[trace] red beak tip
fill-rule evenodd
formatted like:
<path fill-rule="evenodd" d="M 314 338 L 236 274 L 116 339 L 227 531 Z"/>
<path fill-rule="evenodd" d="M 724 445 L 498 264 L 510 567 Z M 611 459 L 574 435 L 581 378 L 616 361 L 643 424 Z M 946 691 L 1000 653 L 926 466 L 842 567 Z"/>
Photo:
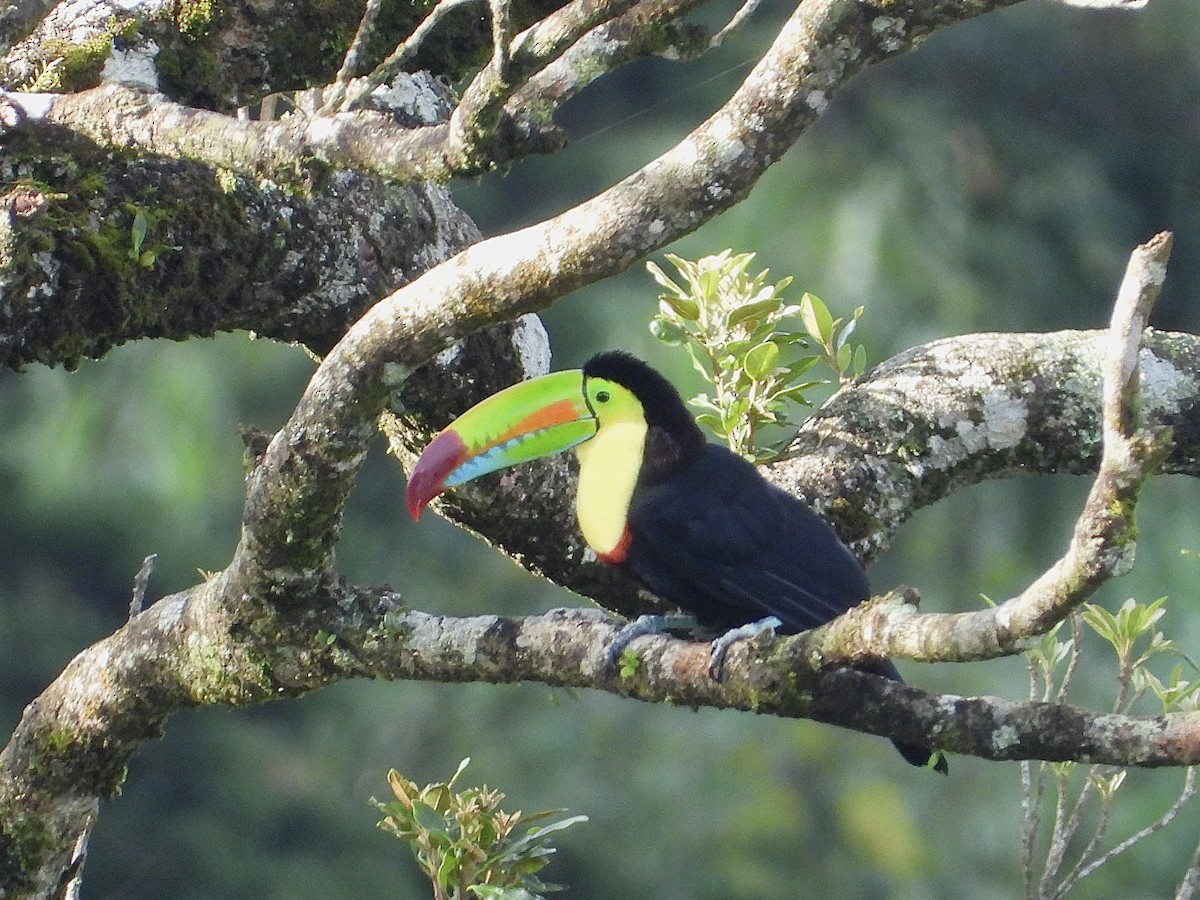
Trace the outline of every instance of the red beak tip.
<path fill-rule="evenodd" d="M 467 457 L 466 448 L 460 436 L 452 431 L 443 431 L 427 446 L 410 474 L 406 488 L 406 503 L 408 511 L 414 521 L 418 521 L 421 513 L 428 503 L 442 492 L 446 478 Z"/>
<path fill-rule="evenodd" d="M 421 514 L 431 498 L 426 499 L 420 496 L 420 492 L 412 489 L 411 483 L 406 493 L 406 506 L 409 514 L 413 521 L 419 521 Z"/>

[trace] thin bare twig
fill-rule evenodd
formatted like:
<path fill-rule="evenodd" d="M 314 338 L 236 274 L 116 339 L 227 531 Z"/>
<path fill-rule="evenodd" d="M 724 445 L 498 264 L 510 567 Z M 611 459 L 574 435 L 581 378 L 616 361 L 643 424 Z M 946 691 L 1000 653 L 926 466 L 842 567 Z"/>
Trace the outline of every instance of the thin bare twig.
<path fill-rule="evenodd" d="M 1098 821 L 1088 842 L 1079 854 L 1075 864 L 1050 896 L 1055 900 L 1068 894 L 1076 882 L 1094 870 L 1087 867 L 1091 858 L 1100 844 L 1111 820 L 1113 792 L 1102 790 L 1096 786 L 1095 779 L 1104 777 L 1096 773 L 1100 767 L 1092 766 L 1089 771 L 1084 787 L 1077 799 L 1076 810 L 1079 814 L 1078 819 L 1073 816 L 1075 828 L 1062 837 L 1064 846 L 1069 843 L 1074 836 L 1082 819 L 1083 808 L 1092 793 L 1100 793 L 1100 807 Z"/>
<path fill-rule="evenodd" d="M 1189 862 L 1188 868 L 1180 884 L 1174 900 L 1191 900 L 1200 886 L 1200 845 L 1199 843 Z"/>
<path fill-rule="evenodd" d="M 446 14 L 457 8 L 479 0 L 441 0 L 430 13 L 414 30 L 411 35 L 399 44 L 367 77 L 365 91 L 371 90 L 387 81 L 400 71 L 405 62 L 417 51 L 424 40 Z"/>
<path fill-rule="evenodd" d="M 1037 763 L 1037 775 L 1035 780 L 1033 773 L 1035 764 L 1028 760 L 1021 760 L 1020 767 L 1022 790 L 1022 801 L 1023 823 L 1020 848 L 1025 894 L 1027 900 L 1034 898 L 1034 856 L 1036 841 L 1041 819 L 1041 803 L 1044 795 L 1046 767 L 1045 763 Z M 1037 699 L 1033 694 L 1033 682 L 1031 677 L 1031 701 Z"/>
<path fill-rule="evenodd" d="M 1061 865 L 1067 842 L 1060 834 L 1064 828 L 1063 817 L 1067 773 L 1056 771 L 1056 813 L 1046 861 L 1035 890 L 1035 864 L 1036 840 L 1041 824 L 1041 810 L 1047 776 L 1053 767 L 1045 762 L 1021 761 L 1021 774 L 1023 822 L 1021 836 L 1021 858 L 1025 895 L 1028 900 L 1044 897 L 1053 874 Z M 1048 657 L 1029 655 L 1028 662 L 1030 684 L 1029 697 L 1031 701 L 1064 703 L 1081 655 L 1081 619 L 1077 613 L 1070 618 L 1072 631 L 1066 671 L 1056 687 L 1053 675 L 1057 656 Z M 1057 849 L 1058 860 L 1052 859 Z M 1042 681 L 1039 691 L 1039 677 Z M 1036 764 L 1036 778 L 1033 773 Z"/>
<path fill-rule="evenodd" d="M 719 47 L 727 37 L 739 28 L 756 10 L 761 4 L 761 0 L 747 0 L 737 11 L 727 24 L 714 34 L 709 41 L 709 46 L 713 48 Z"/>
<path fill-rule="evenodd" d="M 1051 895 L 1053 882 L 1063 862 L 1070 838 L 1075 829 L 1070 823 L 1075 817 L 1067 815 L 1070 766 L 1062 765 L 1055 768 L 1055 813 L 1048 850 L 1036 897 L 1045 898 Z M 1072 812 L 1078 812 L 1082 803 L 1081 799 Z"/>
<path fill-rule="evenodd" d="M 1082 618 L 1077 612 L 1070 617 L 1070 622 L 1072 634 L 1071 641 L 1071 648 L 1068 658 L 1068 665 L 1054 699 L 1058 702 L 1065 702 L 1067 694 L 1076 674 L 1081 656 L 1082 636 Z"/>
<path fill-rule="evenodd" d="M 330 86 L 326 89 L 320 113 L 329 114 L 343 108 L 348 88 L 361 62 L 362 55 L 368 41 L 374 32 L 378 14 L 382 6 L 382 0 L 367 0 L 363 15 L 340 68 Z"/>
<path fill-rule="evenodd" d="M 129 615 L 131 619 L 143 610 L 144 599 L 149 579 L 152 574 L 158 554 L 151 554 L 145 557 L 135 579 L 133 591 L 129 607 Z"/>
<path fill-rule="evenodd" d="M 1187 767 L 1184 786 L 1180 795 L 1158 820 L 1137 832 L 1082 869 L 1074 881 L 1065 886 L 1068 891 L 1074 884 L 1093 873 L 1102 866 L 1146 838 L 1167 827 L 1187 803 L 1196 795 L 1196 767 Z"/>

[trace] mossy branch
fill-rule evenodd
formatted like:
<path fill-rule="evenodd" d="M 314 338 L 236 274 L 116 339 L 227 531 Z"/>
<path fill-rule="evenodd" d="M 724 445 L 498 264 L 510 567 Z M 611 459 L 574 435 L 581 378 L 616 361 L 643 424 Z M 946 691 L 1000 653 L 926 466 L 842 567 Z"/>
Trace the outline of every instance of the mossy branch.
<path fill-rule="evenodd" d="M 1132 566 L 1136 539 L 1135 509 L 1138 495 L 1147 478 L 1159 470 L 1171 444 L 1171 430 L 1158 425 L 1148 428 L 1143 424 L 1138 360 L 1149 314 L 1161 291 L 1172 242 L 1171 233 L 1163 233 L 1133 251 L 1115 305 L 1103 360 L 1102 415 L 1103 444 L 1098 474 L 1080 514 L 1065 554 L 1021 594 L 990 609 L 961 613 L 916 616 L 911 594 L 900 604 L 874 604 L 859 609 L 807 635 L 799 652 L 829 661 L 852 661 L 861 655 L 896 656 L 927 661 L 987 659 L 1024 650 L 1082 604 L 1102 583 Z"/>

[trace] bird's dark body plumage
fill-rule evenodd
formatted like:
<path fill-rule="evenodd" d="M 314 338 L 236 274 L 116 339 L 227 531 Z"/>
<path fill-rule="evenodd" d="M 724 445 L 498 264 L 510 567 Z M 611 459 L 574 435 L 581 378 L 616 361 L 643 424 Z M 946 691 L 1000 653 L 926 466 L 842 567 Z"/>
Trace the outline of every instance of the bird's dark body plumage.
<path fill-rule="evenodd" d="M 802 502 L 764 480 L 752 464 L 723 447 L 707 443 L 673 386 L 645 363 L 619 351 L 596 356 L 584 366 L 584 376 L 605 378 L 627 387 L 641 401 L 647 424 L 646 444 L 638 481 L 627 515 L 629 538 L 622 566 L 648 591 L 688 612 L 703 626 L 724 631 L 774 616 L 783 624 L 776 630 L 790 634 L 820 626 L 870 597 L 870 586 L 862 566 L 827 523 Z M 908 762 L 922 767 L 930 761 L 931 750 L 902 742 L 892 742 Z M 903 681 L 891 661 L 883 660 L 861 668 L 896 681 Z M 938 759 L 937 770 L 945 772 L 944 760 Z"/>
<path fill-rule="evenodd" d="M 764 480 L 752 465 L 723 447 L 707 443 L 695 456 L 655 483 L 639 485 L 627 516 L 631 539 L 625 565 L 629 572 L 652 593 L 687 609 L 703 625 L 722 631 L 773 615 L 780 619 L 787 634 L 820 626 L 869 597 L 869 584 L 861 566 L 828 525 L 802 503 Z"/>

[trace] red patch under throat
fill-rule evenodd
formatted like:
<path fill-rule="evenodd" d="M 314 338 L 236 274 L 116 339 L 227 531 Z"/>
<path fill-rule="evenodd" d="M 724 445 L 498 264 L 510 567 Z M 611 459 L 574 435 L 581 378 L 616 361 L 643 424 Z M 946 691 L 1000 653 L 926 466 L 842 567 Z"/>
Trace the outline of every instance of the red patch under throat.
<path fill-rule="evenodd" d="M 623 563 L 628 555 L 628 551 L 631 540 L 631 534 L 628 528 L 626 528 L 617 544 L 609 552 L 597 552 L 597 556 L 606 563 L 613 565 L 617 565 Z"/>

